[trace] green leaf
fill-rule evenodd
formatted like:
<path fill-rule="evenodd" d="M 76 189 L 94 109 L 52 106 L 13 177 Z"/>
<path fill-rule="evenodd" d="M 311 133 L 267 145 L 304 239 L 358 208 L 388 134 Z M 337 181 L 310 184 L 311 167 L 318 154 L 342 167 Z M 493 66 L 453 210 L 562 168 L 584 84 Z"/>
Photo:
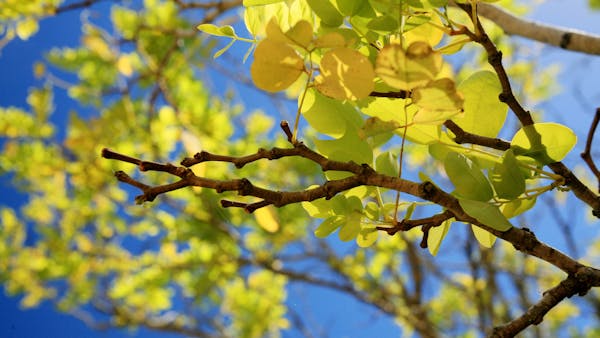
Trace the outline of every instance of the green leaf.
<path fill-rule="evenodd" d="M 380 154 L 376 159 L 375 163 L 377 172 L 383 174 L 390 176 L 396 177 L 398 174 L 398 161 L 395 155 L 388 151 Z"/>
<path fill-rule="evenodd" d="M 440 137 L 440 127 L 435 125 L 413 124 L 414 115 L 418 112 L 418 108 L 414 105 L 409 104 L 410 100 L 382 98 L 367 99 L 361 103 L 361 110 L 364 114 L 378 118 L 384 122 L 392 122 L 387 126 L 393 130 L 392 126 L 397 125 L 395 132 L 402 136 L 404 132 L 404 126 L 409 125 L 406 133 L 406 137 L 409 141 L 421 144 L 429 144 L 437 142 Z"/>
<path fill-rule="evenodd" d="M 227 45 L 216 52 L 215 53 L 213 56 L 213 58 L 217 58 L 227 51 L 235 42 L 237 40 L 231 40 Z"/>
<path fill-rule="evenodd" d="M 502 90 L 500 83 L 495 73 L 488 71 L 480 71 L 473 74 L 458 85 L 458 89 L 464 97 L 464 115 L 452 120 L 465 131 L 475 134 L 488 137 L 496 137 L 504 124 L 507 114 L 508 106 L 497 99 Z"/>
<path fill-rule="evenodd" d="M 219 36 L 236 38 L 237 36 L 233 27 L 228 25 L 220 27 L 213 24 L 202 24 L 197 26 L 197 29 L 205 33 L 215 36 Z"/>
<path fill-rule="evenodd" d="M 465 199 L 459 198 L 460 205 L 467 214 L 483 224 L 500 231 L 507 231 L 513 226 L 505 217 L 497 206 L 486 202 Z"/>
<path fill-rule="evenodd" d="M 359 128 L 362 123 L 362 119 L 360 115 L 352 105 L 325 96 L 313 88 L 309 88 L 302 103 L 301 112 L 309 124 L 316 130 L 321 133 L 335 138 L 339 138 L 343 136 L 348 128 L 353 129 Z M 299 105 L 301 99 L 299 97 Z"/>
<path fill-rule="evenodd" d="M 454 219 L 450 219 L 445 221 L 439 226 L 430 228 L 427 240 L 428 249 L 431 255 L 436 256 L 438 252 L 442 242 L 446 235 Z"/>
<path fill-rule="evenodd" d="M 376 228 L 370 227 L 367 228 L 363 227 L 356 238 L 356 243 L 357 241 L 358 246 L 365 248 L 365 247 L 369 247 L 376 242 L 377 239 L 379 235 L 379 231 Z"/>
<path fill-rule="evenodd" d="M 517 199 L 505 204 L 500 208 L 504 216 L 508 219 L 519 215 L 528 210 L 532 208 L 536 203 L 537 197 L 531 197 L 533 198 L 521 199 Z"/>
<path fill-rule="evenodd" d="M 467 156 L 453 152 L 448 153 L 444 162 L 444 168 L 449 178 L 455 187 L 454 195 L 462 198 L 484 202 L 490 200 L 493 196 L 493 191 L 489 182 L 486 178 L 477 164 L 466 157 Z"/>
<path fill-rule="evenodd" d="M 487 248 L 491 248 L 495 242 L 496 240 L 496 236 L 495 236 L 489 232 L 483 229 L 473 225 L 471 225 L 471 228 L 475 237 L 479 243 L 483 246 Z"/>
<path fill-rule="evenodd" d="M 520 168 L 517 160 L 513 153 L 512 149 L 508 149 L 504 154 L 502 163 L 497 163 L 489 173 L 489 178 L 495 190 L 498 197 L 505 199 L 511 200 L 516 198 L 524 192 L 526 187 L 525 183 L 525 179 Z"/>
<path fill-rule="evenodd" d="M 531 157 L 543 164 L 547 164 L 560 161 L 567 155 L 577 142 L 577 135 L 569 128 L 560 124 L 548 122 L 549 123 L 539 123 L 521 128 L 514 136 L 511 142 L 511 148 L 513 148 L 516 155 L 522 155 Z M 536 132 L 541 137 L 537 139 Z M 531 137 L 533 144 L 530 140 Z"/>
<path fill-rule="evenodd" d="M 346 132 L 342 138 L 335 140 L 315 140 L 315 144 L 321 153 L 331 159 L 341 161 L 353 161 L 360 164 L 365 163 L 369 164 L 372 163 L 373 157 L 373 152 L 368 143 L 359 137 L 356 130 L 346 130 Z"/>
<path fill-rule="evenodd" d="M 348 241 L 353 240 L 357 237 L 361 230 L 361 219 L 362 215 L 358 212 L 354 212 L 346 217 L 346 221 L 341 227 L 339 231 L 338 236 L 341 241 Z"/>
<path fill-rule="evenodd" d="M 316 237 L 320 238 L 324 238 L 328 236 L 346 222 L 347 217 L 345 216 L 335 215 L 337 216 L 332 216 L 326 219 L 315 229 L 314 233 Z"/>
<path fill-rule="evenodd" d="M 306 0 L 311 8 L 314 12 L 326 25 L 334 27 L 340 26 L 343 22 L 343 17 L 333 4 L 328 0 Z"/>

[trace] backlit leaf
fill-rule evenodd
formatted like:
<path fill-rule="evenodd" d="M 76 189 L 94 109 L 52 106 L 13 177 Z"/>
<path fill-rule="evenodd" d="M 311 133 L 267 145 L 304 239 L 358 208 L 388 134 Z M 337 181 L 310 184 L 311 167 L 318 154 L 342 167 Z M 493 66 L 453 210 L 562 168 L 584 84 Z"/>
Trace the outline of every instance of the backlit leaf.
<path fill-rule="evenodd" d="M 373 91 L 374 85 L 373 80 L 375 76 L 372 65 L 366 56 L 350 48 L 340 47 L 327 52 L 323 57 L 320 64 L 321 75 L 317 76 L 315 80 L 317 89 L 326 96 L 342 100 L 354 100 L 367 97 Z"/>
<path fill-rule="evenodd" d="M 465 131 L 479 135 L 489 137 L 496 137 L 504 124 L 507 114 L 508 106 L 497 99 L 502 90 L 500 83 L 496 75 L 489 71 L 480 71 L 473 74 L 461 83 L 458 88 L 464 98 L 464 115 L 452 120 Z"/>
<path fill-rule="evenodd" d="M 360 232 L 361 228 L 361 219 L 362 215 L 357 212 L 353 212 L 346 217 L 346 221 L 342 225 L 339 231 L 338 236 L 341 241 L 348 241 L 353 240 L 357 237 Z"/>
<path fill-rule="evenodd" d="M 514 149 L 515 155 L 523 155 L 531 157 L 543 164 L 547 164 L 560 161 L 567 155 L 577 142 L 577 136 L 571 129 L 563 125 L 549 122 L 550 123 L 537 123 L 531 126 L 526 126 L 518 130 L 511 142 L 511 147 Z M 535 141 L 536 133 L 540 135 L 540 140 Z M 534 138 L 534 144 L 532 145 L 529 137 Z"/>
<path fill-rule="evenodd" d="M 489 177 L 498 197 L 505 199 L 513 199 L 522 194 L 525 190 L 525 179 L 519 166 L 518 162 L 510 148 L 509 150 L 505 152 L 502 163 L 497 163 L 489 173 Z"/>
<path fill-rule="evenodd" d="M 375 228 L 371 227 L 367 228 L 363 227 L 360 231 L 356 238 L 356 243 L 357 241 L 358 246 L 365 248 L 365 247 L 369 247 L 376 242 L 377 239 L 379 235 L 379 231 Z"/>
<path fill-rule="evenodd" d="M 268 206 L 266 207 L 260 208 L 254 211 L 254 215 L 256 219 L 258 224 L 265 230 L 272 233 L 279 230 L 279 222 L 277 216 L 277 214 L 272 206 Z"/>
<path fill-rule="evenodd" d="M 431 47 L 425 42 L 417 41 L 410 45 L 406 51 L 398 44 L 392 44 L 385 47 L 380 51 L 377 57 L 375 72 L 384 82 L 393 87 L 404 90 L 411 90 L 416 87 L 424 85 L 434 78 L 441 70 L 442 62 L 441 54 L 433 51 Z"/>
<path fill-rule="evenodd" d="M 306 0 L 306 1 L 314 12 L 321 20 L 324 23 L 329 26 L 336 27 L 342 24 L 343 20 L 342 16 L 333 4 L 328 0 Z"/>
<path fill-rule="evenodd" d="M 489 232 L 483 229 L 473 225 L 471 225 L 471 228 L 475 237 L 477 240 L 483 247 L 490 248 L 492 247 L 496 240 L 496 236 L 495 236 Z"/>
<path fill-rule="evenodd" d="M 301 57 L 295 52 L 293 48 L 284 43 L 273 41 L 269 39 L 265 39 L 257 45 L 254 55 L 254 60 L 251 66 L 251 74 L 253 81 L 257 87 L 266 91 L 273 92 L 279 91 L 288 88 L 300 75 L 304 69 L 304 63 Z"/>
<path fill-rule="evenodd" d="M 317 228 L 314 232 L 315 236 L 319 238 L 324 238 L 328 236 L 346 222 L 347 217 L 345 216 L 336 215 L 328 218 L 323 221 Z"/>
<path fill-rule="evenodd" d="M 455 187 L 453 194 L 460 197 L 471 200 L 483 201 L 484 202 L 490 200 L 493 196 L 493 189 L 477 164 L 463 155 L 453 152 L 447 154 L 444 163 L 445 171 Z"/>
<path fill-rule="evenodd" d="M 427 240 L 427 246 L 429 251 L 431 255 L 436 256 L 438 252 L 442 242 L 446 235 L 454 219 L 450 219 L 445 221 L 439 226 L 430 228 Z"/>
<path fill-rule="evenodd" d="M 442 78 L 428 83 L 424 86 L 413 89 L 412 98 L 414 103 L 421 108 L 414 118 L 414 123 L 441 124 L 446 120 L 460 113 L 463 106 L 463 98 L 461 94 L 457 92 L 454 82 L 450 79 L 446 78 Z"/>
<path fill-rule="evenodd" d="M 486 202 L 477 201 L 459 198 L 460 205 L 467 214 L 483 224 L 484 224 L 499 231 L 507 231 L 513 226 L 505 217 L 497 206 Z"/>

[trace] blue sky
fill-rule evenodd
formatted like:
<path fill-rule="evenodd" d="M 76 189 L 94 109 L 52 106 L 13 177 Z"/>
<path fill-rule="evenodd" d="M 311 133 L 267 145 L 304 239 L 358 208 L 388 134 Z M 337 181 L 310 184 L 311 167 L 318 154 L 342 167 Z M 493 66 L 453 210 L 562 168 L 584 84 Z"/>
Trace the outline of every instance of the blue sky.
<path fill-rule="evenodd" d="M 79 13 L 74 12 L 43 21 L 39 33 L 27 41 L 14 41 L 5 48 L 0 56 L 0 106 L 27 106 L 25 100 L 28 88 L 36 82 L 32 75 L 31 67 L 34 61 L 41 59 L 44 52 L 52 46 L 77 46 L 80 27 Z M 129 337 L 133 336 L 154 337 L 176 337 L 178 336 L 143 331 L 112 330 L 101 332 L 90 329 L 82 322 L 70 316 L 56 312 L 50 304 L 44 303 L 38 308 L 21 312 L 18 307 L 19 297 L 8 297 L 0 291 L 0 338 L 28 338 L 45 337 L 49 338 L 90 337 Z M 561 123 L 566 123 L 580 135 L 585 135 L 593 110 L 581 115 L 582 105 L 576 101 L 576 96 L 571 88 L 579 88 L 590 103 L 583 104 L 599 105 L 600 99 L 597 80 L 600 76 L 600 59 L 583 62 L 584 56 L 574 53 L 566 53 L 559 50 L 550 48 L 543 54 L 542 63 L 563 62 L 567 63 L 562 74 L 557 80 L 565 90 L 547 105 L 543 106 Z M 587 9 L 586 1 L 572 1 L 569 5 L 569 13 L 565 13 L 565 1 L 549 0 L 530 15 L 539 21 L 572 27 L 600 34 L 600 12 L 591 12 Z M 334 311 L 328 310 L 328 314 L 351 311 L 360 313 L 364 308 L 334 292 L 294 285 L 295 291 L 306 294 L 302 304 L 289 304 L 298 307 L 299 311 L 307 307 L 314 309 L 322 306 L 325 298 Z M 358 320 L 351 323 L 338 321 L 332 323 L 331 332 L 335 332 L 335 336 L 355 337 L 352 332 L 368 322 L 391 337 L 399 336 L 400 331 L 387 319 L 371 321 L 370 317 L 362 322 Z M 64 92 L 56 91 L 55 97 L 63 112 L 52 115 L 54 120 L 58 125 L 66 121 L 70 103 Z M 14 195 L 9 187 L 10 197 L 1 197 L 0 204 L 14 207 L 22 203 L 24 196 Z M 6 190 L 9 182 L 7 177 L 0 177 L 0 188 Z M 570 113 L 590 118 L 585 120 L 569 118 Z M 573 160 L 580 149 L 570 155 Z M 250 107 L 253 102 L 246 102 Z"/>

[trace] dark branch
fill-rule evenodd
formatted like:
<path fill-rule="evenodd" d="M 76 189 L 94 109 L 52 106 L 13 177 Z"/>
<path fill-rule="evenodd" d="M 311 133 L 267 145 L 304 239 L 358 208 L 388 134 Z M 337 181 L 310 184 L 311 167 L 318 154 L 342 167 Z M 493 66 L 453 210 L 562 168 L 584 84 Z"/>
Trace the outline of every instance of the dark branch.
<path fill-rule="evenodd" d="M 551 289 L 544 292 L 542 298 L 537 303 L 533 305 L 521 316 L 501 326 L 495 327 L 489 337 L 501 338 L 499 337 L 513 337 L 520 332 L 531 325 L 538 325 L 543 321 L 543 317 L 554 307 L 566 298 L 569 298 L 575 295 L 583 296 L 588 292 L 591 287 L 599 286 L 597 278 L 597 270 L 589 268 L 582 268 L 577 273 L 570 275 L 556 286 Z"/>
<path fill-rule="evenodd" d="M 594 137 L 595 131 L 600 121 L 600 108 L 597 108 L 592 122 L 591 123 L 586 142 L 585 150 L 581 154 L 582 159 L 584 160 L 590 169 L 596 177 L 598 181 L 598 190 L 600 193 L 600 172 L 594 162 L 591 155 L 592 142 Z"/>

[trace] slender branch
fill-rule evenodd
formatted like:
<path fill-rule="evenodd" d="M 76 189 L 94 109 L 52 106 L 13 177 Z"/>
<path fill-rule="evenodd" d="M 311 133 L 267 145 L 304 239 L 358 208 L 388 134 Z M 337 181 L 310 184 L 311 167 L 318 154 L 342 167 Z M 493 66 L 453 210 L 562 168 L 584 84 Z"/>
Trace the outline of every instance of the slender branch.
<path fill-rule="evenodd" d="M 478 13 L 482 16 L 496 23 L 507 34 L 520 36 L 564 49 L 574 51 L 590 54 L 600 55 L 600 36 L 577 30 L 566 28 L 548 25 L 538 22 L 523 19 L 513 15 L 497 6 L 480 2 L 478 5 Z"/>
<path fill-rule="evenodd" d="M 597 108 L 592 122 L 591 123 L 586 142 L 585 150 L 580 155 L 585 162 L 596 177 L 598 181 L 598 190 L 600 193 L 600 172 L 595 164 L 591 155 L 591 149 L 595 131 L 600 121 L 600 108 Z"/>
<path fill-rule="evenodd" d="M 488 36 L 480 22 L 477 18 L 473 23 L 476 28 L 476 33 L 471 32 L 465 27 L 461 28 L 460 32 L 467 35 L 474 41 L 479 44 L 485 49 L 488 56 L 488 62 L 494 69 L 501 83 L 502 91 L 498 99 L 508 105 L 523 126 L 530 126 L 535 124 L 529 111 L 525 110 L 513 93 L 507 73 L 502 63 L 502 54 Z M 600 219 L 600 197 L 594 193 L 584 184 L 575 175 L 572 171 L 561 162 L 555 162 L 548 165 L 555 173 L 564 177 L 565 181 L 565 185 L 571 189 L 577 198 L 589 205 L 592 209 L 592 214 Z M 533 128 L 526 128 L 524 130 L 529 140 L 530 144 L 541 144 L 541 135 Z M 467 13 L 471 13 L 472 7 L 467 4 L 455 4 Z"/>
<path fill-rule="evenodd" d="M 411 93 L 410 91 L 406 91 L 402 90 L 403 91 L 395 92 L 375 92 L 375 91 L 370 93 L 369 96 L 374 97 L 396 98 L 399 98 L 404 99 L 410 97 Z"/>
<path fill-rule="evenodd" d="M 553 308 L 562 301 L 575 295 L 584 296 L 592 286 L 598 286 L 598 281 L 590 283 L 590 278 L 594 279 L 598 271 L 592 271 L 585 268 L 579 270 L 577 273 L 570 275 L 556 286 L 551 289 L 544 292 L 542 297 L 537 303 L 533 305 L 523 314 L 519 317 L 501 326 L 495 327 L 489 337 L 499 338 L 502 337 L 513 337 L 520 332 L 531 325 L 538 325 L 543 321 L 543 317 Z"/>
<path fill-rule="evenodd" d="M 455 136 L 454 141 L 459 144 L 467 143 L 479 145 L 494 149 L 501 150 L 505 151 L 509 149 L 511 145 L 506 141 L 498 138 L 494 138 L 486 137 L 470 133 L 465 131 L 453 121 L 449 120 L 444 122 L 444 126 L 454 133 Z"/>

